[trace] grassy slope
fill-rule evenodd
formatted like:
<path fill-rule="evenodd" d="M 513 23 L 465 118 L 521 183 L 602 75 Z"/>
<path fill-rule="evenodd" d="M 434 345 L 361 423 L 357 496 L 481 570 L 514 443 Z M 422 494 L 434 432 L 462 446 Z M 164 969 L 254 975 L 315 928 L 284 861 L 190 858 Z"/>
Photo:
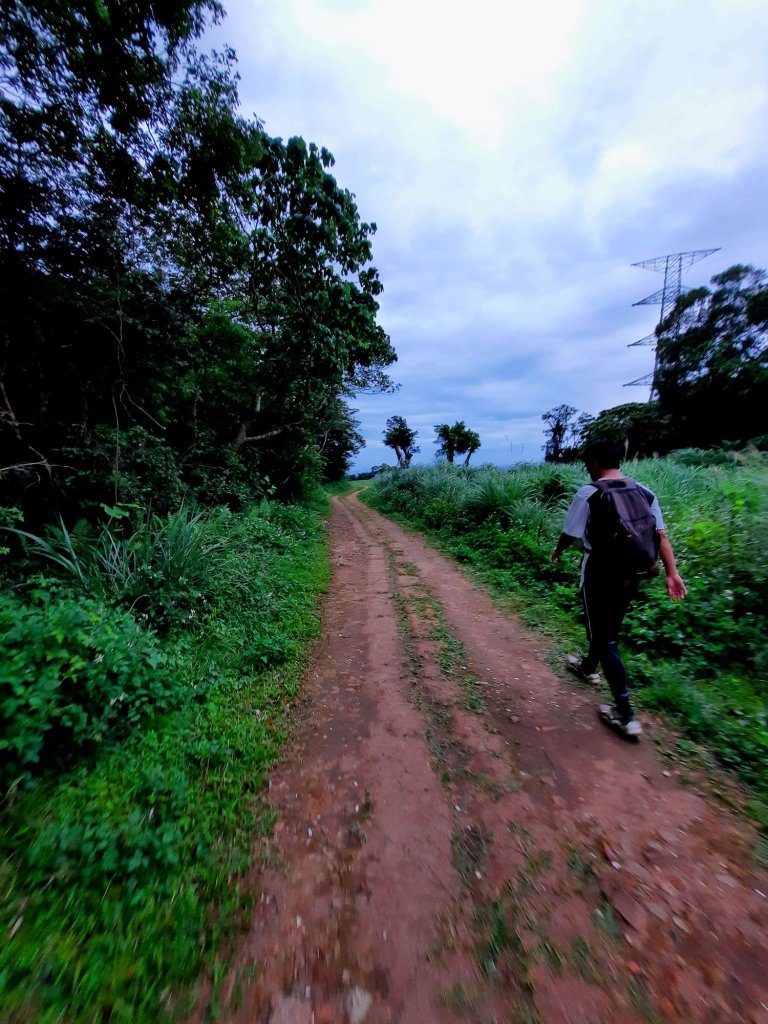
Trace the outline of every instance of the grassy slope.
<path fill-rule="evenodd" d="M 1 819 L 0 904 L 5 935 L 13 934 L 0 950 L 0 1019 L 17 1022 L 153 1021 L 184 1011 L 184 992 L 208 963 L 216 980 L 215 952 L 247 910 L 249 898 L 244 871 L 253 860 L 253 841 L 270 829 L 270 817 L 262 792 L 265 774 L 284 742 L 309 642 L 318 629 L 317 600 L 328 579 L 327 545 L 321 509 L 285 509 L 232 517 L 230 564 L 215 584 L 216 598 L 198 631 L 171 633 L 165 648 L 187 696 L 179 710 L 151 722 L 127 741 L 57 778 L 44 778 L 34 789 L 12 793 Z"/>

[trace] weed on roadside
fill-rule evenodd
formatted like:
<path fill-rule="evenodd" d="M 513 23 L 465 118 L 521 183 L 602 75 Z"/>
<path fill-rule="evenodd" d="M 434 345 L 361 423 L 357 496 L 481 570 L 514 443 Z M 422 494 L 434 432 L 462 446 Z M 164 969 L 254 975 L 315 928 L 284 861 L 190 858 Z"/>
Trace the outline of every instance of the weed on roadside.
<path fill-rule="evenodd" d="M 607 900 L 601 899 L 599 907 L 594 911 L 593 918 L 596 927 L 602 936 L 610 942 L 618 942 L 622 936 L 622 929 L 620 921 L 610 904 Z"/>
<path fill-rule="evenodd" d="M 472 777 L 469 768 L 469 752 L 452 734 L 452 712 L 450 706 L 432 697 L 427 706 L 427 717 L 426 738 L 434 759 L 434 768 L 444 785 L 449 786 L 458 778 L 466 779 Z M 424 695 L 422 705 L 427 703 Z"/>
<path fill-rule="evenodd" d="M 366 835 L 360 823 L 357 819 L 353 819 L 350 823 L 348 827 L 347 833 L 349 845 L 356 846 L 361 846 L 365 844 L 367 840 Z"/>
<path fill-rule="evenodd" d="M 552 867 L 553 859 L 552 851 L 542 850 L 529 854 L 525 862 L 523 870 L 525 874 L 532 878 L 537 878 Z"/>
<path fill-rule="evenodd" d="M 631 1005 L 637 1014 L 648 1024 L 663 1024 L 663 1022 L 657 1013 L 654 1006 L 651 994 L 643 983 L 633 977 L 629 984 L 629 993 Z"/>
<path fill-rule="evenodd" d="M 476 946 L 478 965 L 485 976 L 492 979 L 505 979 L 527 991 L 532 989 L 529 956 L 519 933 L 515 906 L 510 899 L 500 898 L 491 902 L 480 904 L 475 910 L 474 925 L 480 937 Z"/>
<path fill-rule="evenodd" d="M 0 842 L 2 873 L 0 908 L 4 920 L 19 923 L 0 951 L 3 1019 L 49 1024 L 109 1020 L 114 1024 L 148 1024 L 184 1007 L 187 988 L 207 965 L 212 974 L 213 1012 L 219 1014 L 224 971 L 216 955 L 249 913 L 252 897 L 244 875 L 254 859 L 254 841 L 268 832 L 275 818 L 264 800 L 262 784 L 287 735 L 308 641 L 318 632 L 317 597 L 328 581 L 327 543 L 321 517 L 307 509 L 276 506 L 214 516 L 208 525 L 222 532 L 215 579 L 205 579 L 209 610 L 164 638 L 165 672 L 186 695 L 178 709 L 147 715 L 128 737 L 91 750 L 88 758 L 17 793 L 5 812 Z M 245 666 L 241 652 L 250 647 L 252 655 Z"/>
<path fill-rule="evenodd" d="M 483 832 L 479 827 L 472 825 L 457 827 L 453 831 L 452 844 L 453 862 L 464 884 L 470 883 L 481 866 L 486 854 L 487 840 Z"/>
<path fill-rule="evenodd" d="M 544 962 L 552 974 L 557 975 L 561 973 L 566 962 L 566 958 L 555 945 L 548 941 L 541 939 L 538 944 L 538 950 L 542 955 Z"/>
<path fill-rule="evenodd" d="M 575 971 L 583 980 L 590 984 L 596 984 L 597 978 L 592 953 L 588 943 L 583 937 L 579 936 L 574 939 L 571 944 L 570 958 Z"/>
<path fill-rule="evenodd" d="M 523 852 L 530 853 L 535 847 L 535 841 L 532 833 L 527 827 L 519 825 L 516 822 L 512 821 L 508 823 L 508 829 L 511 835 L 517 839 Z"/>
<path fill-rule="evenodd" d="M 462 983 L 456 982 L 450 989 L 442 993 L 440 997 L 441 1003 L 456 1014 L 462 1014 L 468 1010 L 472 1010 L 476 1005 L 476 996 L 469 992 Z"/>
<path fill-rule="evenodd" d="M 509 1007 L 510 1019 L 510 1024 L 542 1024 L 541 1019 L 533 1008 L 518 1003 L 514 1003 Z"/>
<path fill-rule="evenodd" d="M 594 859 L 592 855 L 586 854 L 576 847 L 572 845 L 568 845 L 567 850 L 567 866 L 572 875 L 581 883 L 585 884 L 593 880 L 595 877 L 593 862 Z"/>

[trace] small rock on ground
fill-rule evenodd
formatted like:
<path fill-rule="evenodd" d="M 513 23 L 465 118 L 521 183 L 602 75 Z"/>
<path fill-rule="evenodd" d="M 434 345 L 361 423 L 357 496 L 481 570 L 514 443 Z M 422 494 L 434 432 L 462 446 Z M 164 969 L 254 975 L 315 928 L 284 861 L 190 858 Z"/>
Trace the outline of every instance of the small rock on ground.
<path fill-rule="evenodd" d="M 372 1003 L 372 996 L 358 985 L 351 990 L 347 996 L 347 1006 L 349 1018 L 349 1024 L 361 1024 L 368 1012 Z"/>
<path fill-rule="evenodd" d="M 268 1024 L 311 1024 L 312 1016 L 312 1010 L 309 1002 L 293 996 L 284 996 L 280 995 L 274 1001 Z"/>

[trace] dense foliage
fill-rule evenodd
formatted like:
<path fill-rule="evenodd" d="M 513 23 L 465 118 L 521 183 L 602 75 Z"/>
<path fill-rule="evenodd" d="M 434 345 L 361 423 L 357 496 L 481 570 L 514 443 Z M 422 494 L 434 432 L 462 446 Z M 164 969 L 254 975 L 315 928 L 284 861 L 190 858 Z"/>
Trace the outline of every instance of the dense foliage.
<path fill-rule="evenodd" d="M 736 463 L 699 468 L 691 458 L 650 460 L 628 465 L 624 470 L 657 491 L 688 592 L 687 600 L 678 604 L 667 600 L 662 580 L 650 582 L 627 622 L 626 637 L 633 683 L 640 686 L 642 700 L 676 715 L 694 737 L 710 744 L 725 764 L 738 770 L 765 802 L 768 795 L 768 464 L 757 453 Z M 576 555 L 567 566 L 551 564 L 549 556 L 560 531 L 570 498 L 585 477 L 576 467 L 520 466 L 509 471 L 440 467 L 382 474 L 365 493 L 367 501 L 429 532 L 460 559 L 478 567 L 491 584 L 505 593 L 522 593 L 538 615 L 541 627 L 583 643 L 570 626 L 578 612 Z"/>
<path fill-rule="evenodd" d="M 73 4 L 12 0 L 0 14 L 0 313 L 2 336 L 0 372 L 0 504 L 21 506 L 28 526 L 36 530 L 60 513 L 71 523 L 83 512 L 95 519 L 101 502 L 149 502 L 159 513 L 174 509 L 186 488 L 207 503 L 243 504 L 271 487 L 293 494 L 325 474 L 337 475 L 360 438 L 343 399 L 358 388 L 387 388 L 385 368 L 396 356 L 376 319 L 381 283 L 370 261 L 374 225 L 361 221 L 352 194 L 336 184 L 331 153 L 296 137 L 284 143 L 238 113 L 233 51 L 203 56 L 194 47 L 208 17 L 221 13 L 215 1 L 166 4 L 81 0 Z"/>
<path fill-rule="evenodd" d="M 207 24 L 223 14 L 218 0 L 189 0 L 160 4 L 139 0 L 9 0 L 0 11 L 0 399 L 0 737 L 0 915 L 6 938 L 0 958 L 0 1018 L 17 1021 L 149 1021 L 163 1017 L 248 904 L 241 878 L 268 818 L 261 791 L 266 770 L 278 751 L 328 566 L 321 517 L 305 507 L 279 506 L 264 499 L 312 493 L 318 480 L 341 478 L 362 441 L 349 401 L 354 392 L 387 390 L 394 352 L 377 319 L 381 283 L 371 261 L 374 224 L 362 221 L 352 194 L 336 182 L 330 152 L 299 138 L 279 140 L 239 113 L 233 50 L 203 55 L 196 47 Z"/>
<path fill-rule="evenodd" d="M 400 468 L 408 468 L 414 455 L 420 453 L 420 447 L 415 443 L 418 435 L 417 431 L 409 427 L 403 416 L 395 415 L 388 419 L 383 433 L 385 446 L 390 447 L 395 453 Z"/>
<path fill-rule="evenodd" d="M 437 425 L 434 428 L 436 435 L 435 443 L 437 447 L 436 458 L 445 459 L 449 464 L 454 462 L 456 455 L 465 456 L 464 465 L 468 465 L 472 455 L 481 447 L 481 440 L 479 434 L 467 427 L 464 421 L 456 421 L 452 426 L 446 423 Z"/>
<path fill-rule="evenodd" d="M 711 279 L 712 288 L 695 289 L 681 296 L 668 321 L 659 327 L 658 366 L 654 385 L 658 394 L 659 408 L 676 423 L 676 446 L 709 446 L 724 441 L 745 442 L 766 434 L 766 404 L 768 400 L 768 278 L 765 271 L 737 265 Z"/>
<path fill-rule="evenodd" d="M 594 440 L 609 439 L 624 444 L 629 458 L 651 457 L 656 453 L 665 453 L 675 446 L 675 427 L 672 415 L 662 411 L 657 401 L 627 403 L 604 410 L 595 417 L 582 417 L 578 430 L 577 450 Z"/>
<path fill-rule="evenodd" d="M 159 647 L 152 633 L 141 629 L 129 613 L 110 611 L 98 602 L 42 590 L 33 591 L 28 602 L 7 594 L 0 598 L 0 707 L 3 711 L 0 726 L 0 784 L 4 788 L 44 766 L 62 765 L 75 759 L 85 749 L 99 745 L 108 737 L 124 735 L 148 714 L 167 709 L 171 689 Z"/>
<path fill-rule="evenodd" d="M 317 631 L 316 599 L 328 576 L 322 516 L 312 510 L 272 504 L 236 515 L 223 508 L 201 518 L 183 512 L 148 526 L 149 537 L 131 565 L 145 579 L 151 579 L 160 564 L 187 564 L 190 574 L 166 580 L 165 595 L 178 587 L 178 602 L 170 604 L 162 646 L 143 613 L 128 609 L 128 591 L 114 589 L 111 565 L 88 563 L 88 546 L 80 542 L 81 577 L 51 558 L 31 592 L 4 596 L 0 605 L 3 719 L 0 740 L 6 798 L 0 823 L 0 915 L 7 938 L 0 953 L 0 1018 L 22 1022 L 155 1021 L 178 1007 L 177 998 L 221 948 L 224 936 L 249 908 L 245 869 L 251 865 L 254 841 L 270 822 L 262 791 L 265 774 L 278 751 L 287 728 L 306 641 Z M 104 551 L 110 543 L 102 538 L 95 546 Z M 190 605 L 190 586 L 199 597 Z"/>

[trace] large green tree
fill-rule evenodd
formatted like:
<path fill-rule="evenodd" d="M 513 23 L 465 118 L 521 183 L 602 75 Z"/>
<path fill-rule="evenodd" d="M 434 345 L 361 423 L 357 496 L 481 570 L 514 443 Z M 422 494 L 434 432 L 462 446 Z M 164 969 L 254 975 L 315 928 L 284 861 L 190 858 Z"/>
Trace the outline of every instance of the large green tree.
<path fill-rule="evenodd" d="M 407 468 L 410 464 L 413 456 L 420 452 L 420 447 L 416 444 L 417 432 L 408 426 L 407 421 L 401 416 L 397 415 L 388 418 L 384 433 L 384 444 L 393 449 L 397 458 L 399 468 Z"/>
<path fill-rule="evenodd" d="M 545 446 L 544 444 L 545 462 L 570 462 L 578 458 L 581 430 L 585 423 L 584 416 L 580 417 L 577 409 L 567 404 L 561 404 L 549 410 L 542 415 L 542 419 L 545 424 Z"/>
<path fill-rule="evenodd" d="M 656 401 L 644 403 L 627 403 L 604 410 L 594 417 L 585 417 L 581 422 L 579 434 L 580 447 L 596 439 L 608 439 L 623 445 L 628 458 L 652 456 L 654 452 L 665 453 L 673 443 L 674 435 L 673 425 L 669 416 L 662 412 Z"/>
<path fill-rule="evenodd" d="M 291 426 L 315 421 L 343 389 L 354 390 L 375 380 L 381 388 L 390 384 L 382 369 L 396 358 L 388 338 L 376 321 L 381 284 L 376 269 L 370 266 L 373 225 L 361 221 L 351 193 L 339 187 L 328 169 L 334 164 L 331 154 L 296 137 L 286 144 L 269 138 L 254 171 L 254 201 L 251 214 L 256 226 L 250 235 L 250 260 L 247 284 L 250 313 L 262 332 L 258 387 L 253 396 L 252 414 L 239 424 L 238 446 L 269 431 L 274 438 Z"/>
<path fill-rule="evenodd" d="M 232 165 L 231 137 L 243 148 L 250 132 L 234 113 L 235 93 L 230 54 L 208 60 L 196 56 L 193 45 L 210 13 L 219 14 L 219 4 L 192 2 L 161 5 L 116 2 L 39 3 L 35 0 L 17 0 L 4 6 L 0 26 L 0 64 L 4 74 L 0 113 L 0 308 L 3 354 L 0 364 L 1 433 L 3 445 L 3 481 L 11 496 L 19 492 L 28 506 L 45 515 L 45 502 L 79 501 L 87 485 L 100 490 L 96 435 L 113 430 L 113 475 L 119 470 L 125 433 L 138 424 L 165 439 L 173 414 L 171 394 L 177 378 L 174 355 L 200 300 L 200 277 L 201 253 L 223 254 L 214 237 L 233 230 L 235 195 L 227 196 L 228 185 L 237 184 L 242 162 Z"/>
<path fill-rule="evenodd" d="M 436 438 L 435 443 L 437 447 L 436 458 L 445 460 L 450 463 L 454 462 L 456 455 L 466 455 L 464 464 L 468 465 L 472 455 L 481 447 L 481 441 L 478 433 L 469 429 L 463 421 L 457 421 L 453 425 L 445 424 L 439 424 L 434 427 Z"/>
<path fill-rule="evenodd" d="M 766 432 L 765 410 L 768 403 L 768 285 L 765 271 L 742 265 L 736 265 L 711 279 L 711 288 L 695 289 L 681 296 L 671 315 L 658 332 L 658 362 L 655 383 L 660 409 L 674 420 L 678 445 L 708 446 L 725 440 L 743 443 Z"/>
<path fill-rule="evenodd" d="M 356 410 L 350 408 L 346 401 L 341 398 L 336 398 L 327 411 L 324 422 L 320 426 L 322 433 L 319 443 L 319 451 L 323 467 L 322 474 L 324 479 L 331 482 L 341 480 L 348 472 L 353 456 L 359 453 L 365 445 L 365 440 L 359 430 L 360 421 L 355 418 Z"/>

